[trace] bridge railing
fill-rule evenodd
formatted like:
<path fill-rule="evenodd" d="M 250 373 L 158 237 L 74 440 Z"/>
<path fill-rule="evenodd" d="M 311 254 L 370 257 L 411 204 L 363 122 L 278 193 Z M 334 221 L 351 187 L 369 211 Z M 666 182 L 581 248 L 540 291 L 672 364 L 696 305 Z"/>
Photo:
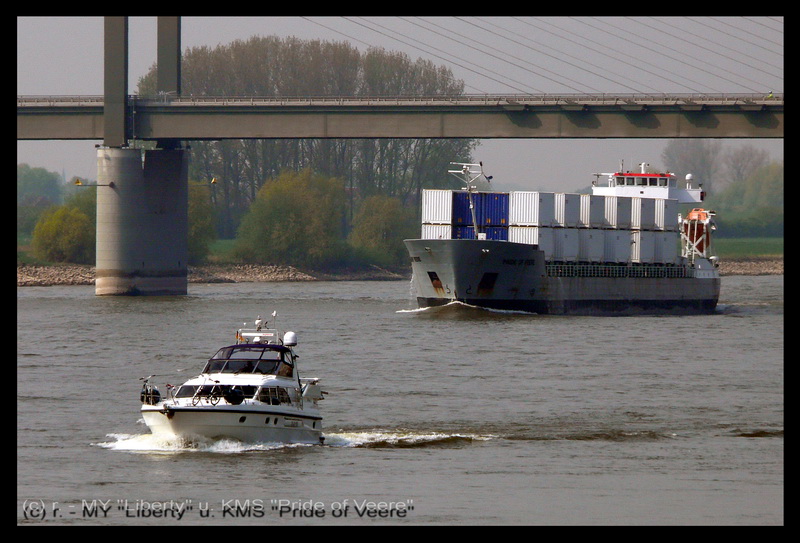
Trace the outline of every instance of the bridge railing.
<path fill-rule="evenodd" d="M 226 106 L 266 106 L 350 105 L 357 106 L 382 105 L 478 105 L 482 106 L 501 105 L 604 105 L 701 105 L 750 105 L 754 104 L 771 105 L 783 105 L 784 93 L 744 94 L 683 94 L 537 94 L 425 96 L 254 96 L 219 96 L 162 94 L 149 96 L 129 95 L 132 104 L 143 106 L 165 104 L 173 106 L 217 105 Z M 18 107 L 57 106 L 103 106 L 104 96 L 77 96 L 17 96 Z"/>

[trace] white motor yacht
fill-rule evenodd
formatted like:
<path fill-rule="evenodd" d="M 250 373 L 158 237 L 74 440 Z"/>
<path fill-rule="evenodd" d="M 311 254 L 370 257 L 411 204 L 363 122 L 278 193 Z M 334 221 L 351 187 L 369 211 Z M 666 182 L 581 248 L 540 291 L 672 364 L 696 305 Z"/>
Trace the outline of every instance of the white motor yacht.
<path fill-rule="evenodd" d="M 297 343 L 296 333 L 289 331 L 280 339 L 277 329 L 262 328 L 260 316 L 254 328 L 237 330 L 236 343 L 222 348 L 207 362 L 201 374 L 176 387 L 168 384 L 165 396 L 150 382 L 153 376 L 145 378 L 141 394 L 141 412 L 145 422 L 154 435 L 167 437 L 221 439 L 228 438 L 246 442 L 323 443 L 322 419 L 317 405 L 324 395 L 316 378 L 301 378 L 298 371 L 297 356 L 293 350 Z"/>

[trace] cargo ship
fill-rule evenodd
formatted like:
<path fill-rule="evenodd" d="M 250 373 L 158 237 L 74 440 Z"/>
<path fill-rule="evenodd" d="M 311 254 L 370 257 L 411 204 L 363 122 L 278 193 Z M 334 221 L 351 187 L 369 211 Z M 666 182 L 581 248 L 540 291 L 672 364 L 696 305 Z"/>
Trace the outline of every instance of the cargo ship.
<path fill-rule="evenodd" d="M 705 197 L 701 184 L 695 187 L 690 174 L 682 187 L 673 173 L 652 173 L 644 162 L 637 171 L 625 171 L 622 164 L 617 172 L 595 174 L 591 194 L 526 191 L 499 192 L 491 190 L 491 177 L 484 175 L 482 164 L 452 163 L 448 173 L 457 176 L 465 185 L 462 190 L 422 190 L 421 238 L 404 240 L 412 264 L 412 287 L 420 309 L 455 302 L 486 308 L 530 312 L 540 314 L 611 315 L 674 313 L 681 314 L 713 313 L 719 300 L 720 282 L 717 257 L 712 254 L 711 239 L 715 212 L 698 207 Z M 682 218 L 679 204 L 691 204 L 693 209 Z"/>

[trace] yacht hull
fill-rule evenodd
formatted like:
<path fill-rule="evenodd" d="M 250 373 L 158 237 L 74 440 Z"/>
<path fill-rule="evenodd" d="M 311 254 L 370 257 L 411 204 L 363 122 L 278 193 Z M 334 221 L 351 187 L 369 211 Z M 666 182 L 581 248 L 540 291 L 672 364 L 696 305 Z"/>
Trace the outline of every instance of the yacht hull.
<path fill-rule="evenodd" d="M 250 443 L 270 442 L 319 444 L 323 442 L 321 416 L 273 409 L 269 410 L 239 406 L 234 407 L 226 406 L 174 406 L 166 407 L 159 405 L 152 406 L 144 405 L 142 409 L 142 416 L 153 435 L 167 437 L 219 439 L 233 439 Z"/>

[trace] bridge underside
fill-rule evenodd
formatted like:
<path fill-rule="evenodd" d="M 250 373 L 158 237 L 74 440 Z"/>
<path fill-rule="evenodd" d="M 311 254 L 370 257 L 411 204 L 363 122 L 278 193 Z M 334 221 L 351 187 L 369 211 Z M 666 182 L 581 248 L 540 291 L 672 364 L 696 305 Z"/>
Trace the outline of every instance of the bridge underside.
<path fill-rule="evenodd" d="M 621 108 L 565 110 L 561 108 L 523 108 L 515 111 L 503 106 L 487 107 L 396 109 L 384 107 L 339 108 L 335 107 L 209 106 L 136 106 L 131 129 L 132 140 L 209 140 L 232 139 L 321 138 L 577 138 L 780 138 L 784 135 L 783 109 L 700 108 L 697 112 L 680 108 L 640 108 L 628 111 Z M 49 108 L 19 107 L 17 127 L 19 139 L 70 139 L 103 140 L 105 127 L 102 107 Z"/>

